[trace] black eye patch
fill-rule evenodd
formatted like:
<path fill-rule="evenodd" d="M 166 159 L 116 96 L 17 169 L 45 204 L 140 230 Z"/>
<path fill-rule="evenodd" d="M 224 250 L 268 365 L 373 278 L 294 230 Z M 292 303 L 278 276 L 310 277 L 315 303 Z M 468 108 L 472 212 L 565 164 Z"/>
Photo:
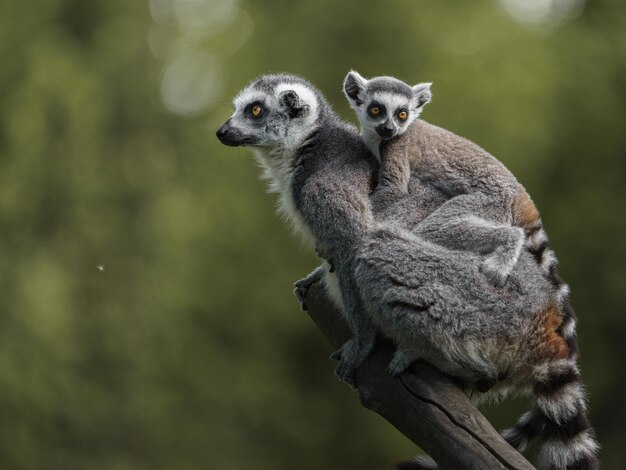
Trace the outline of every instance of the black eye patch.
<path fill-rule="evenodd" d="M 266 109 L 263 103 L 259 101 L 255 101 L 247 105 L 244 109 L 244 115 L 253 119 L 258 119 L 266 113 Z"/>
<path fill-rule="evenodd" d="M 409 117 L 409 113 L 407 108 L 401 107 L 397 109 L 395 114 L 399 121 L 404 121 Z"/>
<path fill-rule="evenodd" d="M 371 102 L 367 109 L 369 116 L 370 116 L 374 118 L 379 118 L 383 116 L 385 116 L 385 112 L 386 110 L 385 106 L 377 102 Z"/>

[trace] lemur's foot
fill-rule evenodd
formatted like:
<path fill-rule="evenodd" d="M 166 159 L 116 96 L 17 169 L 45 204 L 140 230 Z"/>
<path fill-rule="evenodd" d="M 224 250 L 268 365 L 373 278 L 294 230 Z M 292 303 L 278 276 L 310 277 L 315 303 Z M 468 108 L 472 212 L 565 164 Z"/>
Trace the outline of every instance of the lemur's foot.
<path fill-rule="evenodd" d="M 340 360 L 340 362 L 336 368 L 335 371 L 336 376 L 342 381 L 347 383 L 354 388 L 356 388 L 355 375 L 357 370 L 369 353 L 371 349 L 371 347 L 360 345 L 353 339 L 344 344 L 340 349 L 332 353 L 330 357 L 331 359 Z"/>
<path fill-rule="evenodd" d="M 493 284 L 499 288 L 505 285 L 511 272 L 517 263 L 525 241 L 525 233 L 520 227 L 509 227 L 506 232 L 509 236 L 508 240 L 490 254 L 481 265 L 480 270 L 488 279 Z"/>
<path fill-rule="evenodd" d="M 357 368 L 355 364 L 351 362 L 345 360 L 341 360 L 337 366 L 335 370 L 335 375 L 342 381 L 354 388 L 356 388 L 356 383 L 355 376 Z"/>
<path fill-rule="evenodd" d="M 408 369 L 413 362 L 414 362 L 414 358 L 406 351 L 402 350 L 397 350 L 394 354 L 392 359 L 389 363 L 387 368 L 387 372 L 393 376 L 398 376 Z"/>
<path fill-rule="evenodd" d="M 295 282 L 294 285 L 294 293 L 298 300 L 303 311 L 307 311 L 306 299 L 309 289 L 314 283 L 320 281 L 324 273 L 324 269 L 321 267 L 319 267 L 306 277 Z"/>

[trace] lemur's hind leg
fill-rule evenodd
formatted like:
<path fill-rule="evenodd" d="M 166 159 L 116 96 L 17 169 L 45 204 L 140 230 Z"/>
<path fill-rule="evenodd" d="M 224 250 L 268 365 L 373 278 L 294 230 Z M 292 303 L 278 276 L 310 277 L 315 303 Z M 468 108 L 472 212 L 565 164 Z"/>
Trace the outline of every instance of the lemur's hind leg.
<path fill-rule="evenodd" d="M 502 213 L 498 214 L 496 208 L 501 207 L 502 203 L 479 194 L 468 194 L 455 197 L 447 201 L 436 210 L 430 214 L 413 229 L 413 233 L 430 241 L 452 249 L 464 250 L 483 255 L 488 255 L 481 267 L 481 272 L 494 284 L 500 286 L 506 282 L 511 271 L 517 262 L 521 253 L 525 239 L 524 231 L 520 228 L 511 226 L 506 215 Z"/>
<path fill-rule="evenodd" d="M 354 387 L 356 386 L 355 375 L 357 369 L 371 352 L 374 347 L 376 336 L 376 330 L 369 318 L 352 276 L 339 272 L 339 280 L 346 317 L 353 334 L 352 338 L 330 356 L 331 358 L 340 360 L 335 372 L 338 378 Z"/>
<path fill-rule="evenodd" d="M 406 324 L 406 330 L 410 330 L 409 325 L 416 316 L 428 315 L 436 321 L 441 316 L 437 310 L 437 299 L 441 298 L 440 287 L 435 285 L 414 289 L 410 288 L 402 289 L 397 286 L 393 291 L 388 293 L 392 295 L 384 300 L 386 305 L 384 310 L 384 314 L 393 316 L 400 320 Z M 387 368 L 387 372 L 393 376 L 398 376 L 408 369 L 419 357 L 416 351 L 416 344 L 412 343 L 410 336 L 408 341 L 401 340 L 396 344 L 397 348 Z"/>
<path fill-rule="evenodd" d="M 339 379 L 356 388 L 355 373 L 358 368 L 371 352 L 374 346 L 376 335 L 374 330 L 367 327 L 365 328 L 360 328 L 358 333 L 355 332 L 353 338 L 348 341 L 340 348 L 331 354 L 330 358 L 340 361 L 336 368 L 335 373 Z"/>

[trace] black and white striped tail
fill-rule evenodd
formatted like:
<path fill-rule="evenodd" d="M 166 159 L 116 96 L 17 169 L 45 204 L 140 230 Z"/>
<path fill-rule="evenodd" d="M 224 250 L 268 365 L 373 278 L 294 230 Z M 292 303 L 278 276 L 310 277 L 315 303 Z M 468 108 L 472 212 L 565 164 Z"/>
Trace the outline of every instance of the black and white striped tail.
<path fill-rule="evenodd" d="M 538 366 L 534 371 L 535 380 L 533 390 L 535 405 L 531 410 L 522 416 L 516 426 L 503 432 L 503 437 L 516 449 L 523 451 L 534 437 L 541 435 L 543 440 L 539 455 L 539 468 L 549 470 L 595 470 L 600 467 L 596 456 L 599 446 L 595 440 L 593 429 L 588 421 L 584 389 L 574 358 L 569 358 Z"/>
<path fill-rule="evenodd" d="M 527 449 L 530 442 L 543 431 L 545 424 L 544 417 L 536 408 L 532 408 L 531 410 L 522 415 L 514 427 L 506 430 L 501 433 L 503 438 L 513 447 L 520 452 L 523 452 Z"/>
<path fill-rule="evenodd" d="M 563 322 L 558 332 L 566 342 L 572 356 L 577 355 L 576 320 L 576 315 L 570 303 L 569 295 L 570 293 L 569 287 L 558 274 L 557 270 L 558 262 L 553 250 L 549 246 L 548 239 L 542 224 L 539 220 L 531 229 L 527 231 L 527 250 L 534 256 L 547 278 L 552 284 L 557 291 L 557 305 L 563 319 Z"/>
<path fill-rule="evenodd" d="M 557 291 L 557 306 L 563 322 L 557 332 L 564 340 L 568 347 L 570 357 L 539 366 L 535 369 L 533 389 L 535 404 L 533 408 L 522 416 L 514 427 L 503 432 L 503 437 L 519 451 L 524 451 L 533 438 L 540 436 L 544 439 L 539 456 L 539 465 L 541 469 L 558 470 L 594 470 L 600 467 L 596 456 L 599 446 L 594 438 L 594 432 L 588 420 L 584 388 L 576 363 L 577 352 L 576 315 L 569 300 L 569 288 L 557 272 L 557 259 L 549 244 L 541 222 L 527 232 L 527 249 L 536 259 L 548 279 Z"/>

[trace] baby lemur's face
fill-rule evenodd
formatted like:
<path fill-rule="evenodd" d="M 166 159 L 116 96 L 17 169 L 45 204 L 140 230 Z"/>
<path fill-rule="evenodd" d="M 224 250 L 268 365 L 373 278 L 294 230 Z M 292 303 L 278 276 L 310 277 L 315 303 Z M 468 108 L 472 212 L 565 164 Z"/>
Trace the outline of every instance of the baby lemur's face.
<path fill-rule="evenodd" d="M 217 136 L 223 144 L 231 146 L 251 146 L 265 148 L 269 150 L 295 148 L 313 130 L 318 114 L 319 103 L 316 93 L 308 83 L 299 78 L 286 75 L 266 75 L 252 83 L 239 93 L 234 102 L 235 111 L 232 115 L 217 132 Z"/>
<path fill-rule="evenodd" d="M 421 83 L 412 87 L 401 81 L 392 77 L 381 76 L 368 80 L 352 70 L 347 76 L 344 82 L 344 91 L 352 108 L 355 110 L 361 126 L 361 134 L 367 143 L 387 140 L 403 133 L 420 114 L 424 106 L 431 100 L 430 83 Z"/>

